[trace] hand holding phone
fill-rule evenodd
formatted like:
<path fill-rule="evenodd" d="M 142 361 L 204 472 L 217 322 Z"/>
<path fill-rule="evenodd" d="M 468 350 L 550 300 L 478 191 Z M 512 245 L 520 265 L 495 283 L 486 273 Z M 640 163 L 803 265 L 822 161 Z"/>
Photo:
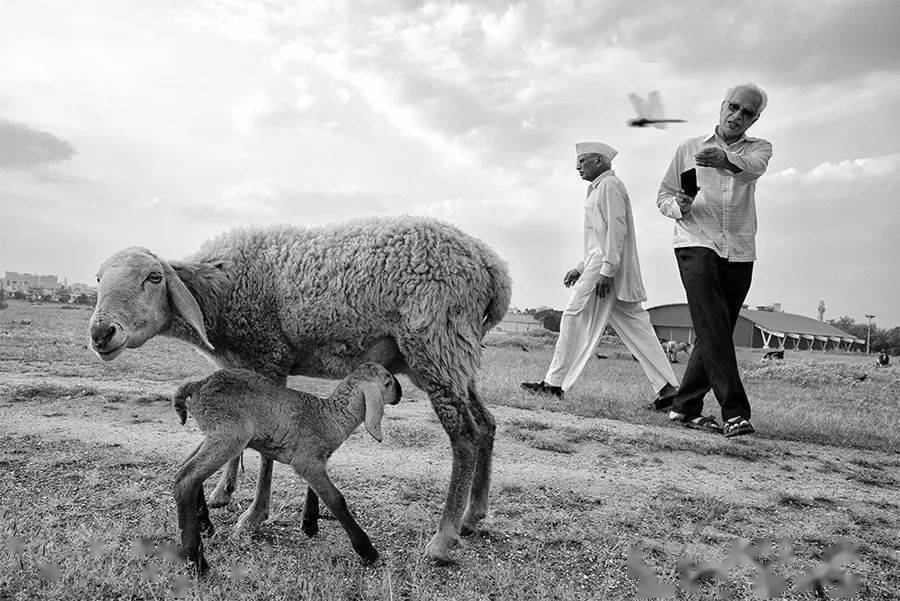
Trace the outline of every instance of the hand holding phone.
<path fill-rule="evenodd" d="M 699 187 L 697 185 L 697 176 L 695 167 L 681 173 L 680 178 L 680 185 L 682 192 L 692 198 L 696 196 L 699 191 Z"/>

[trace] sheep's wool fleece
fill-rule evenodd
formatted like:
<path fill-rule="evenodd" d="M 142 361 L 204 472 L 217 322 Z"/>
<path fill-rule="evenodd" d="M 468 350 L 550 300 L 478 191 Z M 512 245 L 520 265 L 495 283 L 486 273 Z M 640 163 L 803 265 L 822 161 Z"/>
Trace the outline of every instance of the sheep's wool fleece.
<path fill-rule="evenodd" d="M 226 273 L 233 286 L 222 305 L 220 321 L 231 329 L 227 337 L 257 345 L 268 337 L 272 348 L 314 349 L 333 364 L 334 373 L 349 371 L 339 363 L 342 356 L 354 357 L 377 337 L 392 336 L 409 365 L 425 381 L 451 383 L 455 394 L 465 394 L 467 383 L 474 381 L 481 356 L 480 341 L 485 331 L 501 320 L 509 305 L 511 284 L 505 263 L 487 245 L 446 223 L 419 217 L 377 217 L 312 228 L 285 225 L 235 229 L 205 243 L 192 261 L 228 265 Z"/>

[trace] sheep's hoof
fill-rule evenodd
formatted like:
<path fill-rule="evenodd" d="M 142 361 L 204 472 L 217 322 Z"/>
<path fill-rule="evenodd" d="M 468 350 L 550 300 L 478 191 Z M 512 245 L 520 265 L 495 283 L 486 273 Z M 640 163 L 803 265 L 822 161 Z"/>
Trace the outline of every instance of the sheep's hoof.
<path fill-rule="evenodd" d="M 252 505 L 239 518 L 236 525 L 236 531 L 239 531 L 249 533 L 255 533 L 259 531 L 263 522 L 268 518 L 267 513 L 256 511 Z"/>
<path fill-rule="evenodd" d="M 218 487 L 217 486 L 207 500 L 207 507 L 224 507 L 230 504 L 232 497 L 232 493 Z"/>
<path fill-rule="evenodd" d="M 486 516 L 486 512 L 474 512 L 469 515 L 468 514 L 463 517 L 460 529 L 460 535 L 466 537 L 474 535 L 477 530 L 477 524 Z"/>
<path fill-rule="evenodd" d="M 216 530 L 212 522 L 208 519 L 199 521 L 199 528 L 201 535 L 207 537 L 211 537 L 215 534 Z"/>
<path fill-rule="evenodd" d="M 199 553 L 192 557 L 193 554 L 189 553 L 182 549 L 179 552 L 179 556 L 186 562 L 190 564 L 191 570 L 199 576 L 205 576 L 210 572 L 210 567 L 203 554 Z"/>
<path fill-rule="evenodd" d="M 301 528 L 302 532 L 309 538 L 314 537 L 318 533 L 319 529 L 317 520 L 303 520 Z"/>
<path fill-rule="evenodd" d="M 444 565 L 452 563 L 454 561 L 451 554 L 451 550 L 457 543 L 457 539 L 451 538 L 439 532 L 434 535 L 425 548 L 425 557 L 439 565 Z"/>
<path fill-rule="evenodd" d="M 369 543 L 365 548 L 357 548 L 355 549 L 359 556 L 367 562 L 372 563 L 376 562 L 379 558 L 379 554 L 375 548 Z"/>

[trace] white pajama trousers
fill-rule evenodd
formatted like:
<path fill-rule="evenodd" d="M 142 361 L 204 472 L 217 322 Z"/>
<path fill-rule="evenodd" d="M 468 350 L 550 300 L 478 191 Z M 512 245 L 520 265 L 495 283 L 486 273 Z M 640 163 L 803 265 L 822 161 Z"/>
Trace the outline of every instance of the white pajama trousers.
<path fill-rule="evenodd" d="M 571 300 L 564 310 L 560 321 L 560 333 L 549 369 L 544 379 L 547 383 L 568 390 L 578 379 L 594 352 L 607 322 L 611 325 L 630 352 L 636 357 L 653 387 L 654 392 L 658 392 L 668 383 L 677 388 L 678 382 L 670 363 L 663 351 L 647 311 L 643 309 L 640 302 L 628 302 L 617 299 L 612 288 L 607 296 L 601 299 L 595 294 L 593 286 L 579 286 L 580 282 L 575 287 Z"/>

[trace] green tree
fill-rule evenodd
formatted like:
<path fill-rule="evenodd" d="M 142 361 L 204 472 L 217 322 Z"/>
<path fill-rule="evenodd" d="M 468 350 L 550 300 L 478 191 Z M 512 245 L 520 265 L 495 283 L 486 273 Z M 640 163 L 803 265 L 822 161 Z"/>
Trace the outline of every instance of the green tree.
<path fill-rule="evenodd" d="M 541 322 L 544 329 L 554 332 L 559 332 L 562 313 L 562 311 L 547 308 L 533 312 L 534 319 L 535 318 Z"/>

